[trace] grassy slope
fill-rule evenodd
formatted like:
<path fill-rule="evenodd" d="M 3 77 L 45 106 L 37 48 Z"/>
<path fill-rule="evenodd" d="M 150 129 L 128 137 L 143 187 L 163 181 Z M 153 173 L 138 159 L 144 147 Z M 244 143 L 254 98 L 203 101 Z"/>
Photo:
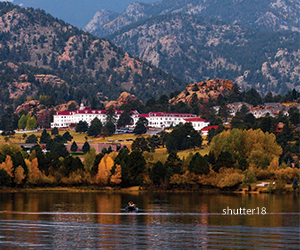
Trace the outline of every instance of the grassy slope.
<path fill-rule="evenodd" d="M 73 141 L 77 143 L 83 143 L 87 140 L 91 140 L 94 143 L 106 143 L 110 140 L 116 140 L 120 139 L 125 140 L 120 144 L 125 144 L 130 150 L 132 141 L 125 141 L 130 138 L 134 139 L 138 137 L 133 134 L 116 134 L 108 137 L 102 138 L 98 138 L 90 137 L 83 133 L 77 133 L 72 130 L 68 130 L 72 136 L 73 136 Z M 206 142 L 204 141 L 204 149 L 195 149 L 197 150 L 192 149 L 178 152 L 179 158 L 185 158 L 191 153 L 196 154 L 194 153 L 198 152 L 202 155 L 208 154 L 209 150 L 210 149 L 206 146 Z M 165 148 L 156 149 L 156 152 L 152 154 L 154 159 L 150 162 L 156 162 L 159 160 L 165 162 L 168 156 L 167 149 Z M 25 143 L 25 140 L 22 135 L 25 133 L 17 133 L 13 136 L 9 137 L 8 143 Z M 36 134 L 38 141 L 42 132 L 25 132 L 28 136 L 32 134 Z M 5 136 L 0 136 L 0 143 L 5 143 Z M 60 130 L 58 134 L 63 135 L 67 130 Z M 52 132 L 48 131 L 49 135 Z M 147 135 L 144 136 L 147 137 Z"/>

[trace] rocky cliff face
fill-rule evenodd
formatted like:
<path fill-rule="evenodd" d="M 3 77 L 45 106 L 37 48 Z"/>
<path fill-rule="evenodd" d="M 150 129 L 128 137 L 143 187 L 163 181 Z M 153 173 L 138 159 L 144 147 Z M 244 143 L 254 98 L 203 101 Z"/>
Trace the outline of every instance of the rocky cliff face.
<path fill-rule="evenodd" d="M 97 30 L 102 30 L 103 33 L 105 33 L 107 29 L 106 27 L 110 25 L 110 22 L 120 15 L 119 14 L 111 11 L 105 10 L 102 9 L 102 10 L 96 12 L 96 13 L 86 26 L 84 28 L 86 31 L 91 33 L 96 31 Z"/>
<path fill-rule="evenodd" d="M 135 22 L 157 15 L 171 14 L 178 13 L 183 13 L 201 16 L 207 19 L 216 19 L 231 23 L 238 23 L 245 26 L 255 28 L 274 31 L 285 30 L 300 31 L 299 24 L 300 13 L 299 12 L 300 1 L 296 0 L 292 1 L 288 0 L 270 0 L 266 1 L 254 0 L 249 1 L 245 0 L 238 1 L 226 0 L 221 1 L 207 0 L 164 0 L 153 4 L 149 4 L 135 3 L 129 6 L 127 10 L 117 16 L 111 16 L 108 20 L 106 14 L 101 15 L 103 10 L 96 14 L 92 20 L 86 25 L 85 30 L 98 36 L 103 37 L 124 27 Z M 99 23 L 98 28 L 93 24 Z"/>
<path fill-rule="evenodd" d="M 232 80 L 238 83 L 243 90 L 255 88 L 263 95 L 270 91 L 276 94 L 283 94 L 294 88 L 300 90 L 300 77 L 299 66 L 300 62 L 299 33 L 295 32 L 270 32 L 253 30 L 242 26 L 215 21 L 208 21 L 195 16 L 184 14 L 172 14 L 174 15 L 158 16 L 140 22 L 123 29 L 109 36 L 110 40 L 127 51 L 189 82 L 197 82 L 202 79 L 219 78 Z"/>
<path fill-rule="evenodd" d="M 127 9 L 121 14 L 105 11 L 107 10 L 101 10 L 97 12 L 92 19 L 84 28 L 85 31 L 92 33 L 100 37 L 104 37 L 115 31 L 120 29 L 120 28 L 130 24 L 138 21 L 149 16 L 145 11 L 145 4 L 141 3 L 134 3 L 129 5 Z"/>

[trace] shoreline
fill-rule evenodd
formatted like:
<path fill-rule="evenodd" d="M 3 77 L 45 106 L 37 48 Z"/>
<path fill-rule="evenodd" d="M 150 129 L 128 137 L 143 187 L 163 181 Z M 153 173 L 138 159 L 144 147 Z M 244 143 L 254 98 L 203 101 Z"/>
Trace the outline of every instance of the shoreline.
<path fill-rule="evenodd" d="M 85 193 L 89 192 L 94 193 L 101 193 L 105 192 L 118 193 L 154 192 L 156 193 L 160 192 L 169 193 L 189 193 L 212 194 L 299 194 L 299 189 L 295 190 L 291 188 L 286 189 L 281 192 L 276 192 L 276 190 L 268 193 L 266 189 L 250 190 L 249 192 L 247 188 L 237 190 L 227 191 L 222 190 L 213 188 L 206 188 L 194 190 L 190 189 L 169 189 L 145 188 L 137 186 L 130 187 L 126 188 L 99 187 L 91 187 L 85 186 L 87 187 L 26 187 L 16 188 L 6 187 L 0 188 L 0 193 L 19 193 L 42 192 L 55 192 L 78 193 Z"/>

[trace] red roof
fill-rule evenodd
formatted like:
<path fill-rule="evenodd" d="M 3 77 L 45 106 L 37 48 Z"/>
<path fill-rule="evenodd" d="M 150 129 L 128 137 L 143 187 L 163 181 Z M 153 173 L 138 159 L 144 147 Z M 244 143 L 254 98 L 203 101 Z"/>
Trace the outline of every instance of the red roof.
<path fill-rule="evenodd" d="M 148 118 L 149 116 L 149 114 L 140 114 L 139 117 L 141 117 Z"/>
<path fill-rule="evenodd" d="M 197 117 L 196 115 L 189 113 L 174 113 L 158 112 L 149 112 L 148 115 L 151 116 L 155 116 L 170 117 Z"/>
<path fill-rule="evenodd" d="M 187 122 L 206 122 L 206 120 L 198 117 L 194 117 L 196 118 L 185 118 L 184 120 Z"/>
<path fill-rule="evenodd" d="M 219 126 L 208 126 L 200 130 L 203 131 L 208 131 L 212 129 L 213 127 L 216 131 L 218 127 Z"/>
<path fill-rule="evenodd" d="M 74 113 L 74 111 L 59 111 L 55 114 L 58 115 L 73 115 Z"/>

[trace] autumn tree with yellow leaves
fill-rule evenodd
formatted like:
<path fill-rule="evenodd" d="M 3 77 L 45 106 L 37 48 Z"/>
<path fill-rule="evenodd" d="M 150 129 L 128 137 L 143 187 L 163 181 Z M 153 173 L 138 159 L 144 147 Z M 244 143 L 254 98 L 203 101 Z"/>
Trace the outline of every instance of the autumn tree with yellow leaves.
<path fill-rule="evenodd" d="M 277 160 L 282 153 L 282 149 L 280 145 L 276 142 L 276 138 L 274 134 L 266 132 L 264 133 L 261 129 L 256 130 L 248 129 L 250 130 L 232 129 L 233 130 L 224 131 L 213 138 L 210 146 L 210 150 L 214 152 L 216 159 L 222 152 L 227 151 L 231 152 L 233 159 L 235 163 L 235 167 L 238 168 L 238 163 L 239 159 L 246 159 L 249 164 L 253 164 L 258 167 L 262 167 L 266 168 L 275 157 Z"/>
<path fill-rule="evenodd" d="M 107 185 L 109 181 L 109 177 L 111 176 L 111 170 L 114 165 L 114 161 L 110 156 L 109 154 L 105 154 L 103 158 L 101 160 L 98 166 L 98 172 L 96 176 L 96 183 L 102 186 L 106 186 Z"/>
<path fill-rule="evenodd" d="M 42 177 L 43 175 L 38 167 L 38 160 L 39 159 L 35 158 L 31 161 L 25 158 L 25 162 L 28 169 L 28 175 L 27 182 L 30 184 L 39 184 L 41 183 L 43 178 Z"/>

